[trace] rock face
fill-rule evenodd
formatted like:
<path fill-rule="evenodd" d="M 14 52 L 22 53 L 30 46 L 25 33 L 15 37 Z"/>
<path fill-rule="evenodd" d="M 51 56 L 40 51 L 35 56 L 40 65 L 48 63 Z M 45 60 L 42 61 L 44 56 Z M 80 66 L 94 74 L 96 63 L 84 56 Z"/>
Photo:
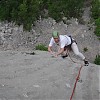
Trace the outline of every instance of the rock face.
<path fill-rule="evenodd" d="M 87 60 L 88 58 L 91 62 L 94 61 L 96 55 L 100 54 L 100 42 L 94 34 L 94 25 L 92 24 L 88 24 L 86 23 L 85 25 L 79 24 L 78 19 L 73 18 L 70 20 L 65 19 L 66 23 L 65 25 L 63 22 L 56 23 L 56 21 L 50 18 L 41 20 L 35 22 L 35 26 L 33 26 L 32 30 L 29 32 L 23 31 L 23 27 L 22 25 L 20 26 L 14 24 L 16 23 L 1 22 L 0 25 L 0 48 L 3 50 L 13 50 L 18 49 L 16 50 L 25 49 L 35 49 L 35 46 L 41 43 L 46 45 L 47 46 L 48 46 L 51 36 L 51 34 L 53 30 L 56 30 L 60 33 L 58 34 L 63 34 L 72 35 L 74 39 L 76 39 L 78 45 L 80 50 L 86 56 Z M 85 53 L 84 48 L 87 48 L 87 50 Z"/>
<path fill-rule="evenodd" d="M 73 60 L 77 62 L 78 63 L 73 63 L 69 57 L 62 59 L 60 56 L 57 58 L 52 57 L 48 52 L 38 51 L 34 51 L 36 55 L 32 55 L 28 54 L 32 51 L 16 51 L 9 50 L 5 51 L 0 51 L 0 100 L 70 100 L 70 99 L 76 78 L 79 72 L 79 70 L 82 64 L 83 67 L 82 67 L 80 75 L 80 81 L 78 82 L 77 83 L 74 95 L 72 100 L 100 100 L 99 96 L 100 92 L 99 83 L 100 79 L 99 75 L 100 73 L 100 67 L 94 64 L 89 63 L 91 64 L 88 66 L 83 66 L 83 64 L 83 62 L 75 59 L 76 58 L 72 58 Z"/>
<path fill-rule="evenodd" d="M 7 23 L 1 23 L 0 26 L 0 36 L 1 40 L 0 38 L 0 44 L 2 48 L 7 49 L 18 49 L 20 47 L 27 47 L 33 44 L 35 39 L 35 36 L 34 38 L 35 35 L 31 35 L 34 33 L 32 32 L 27 32 L 23 31 L 23 26 L 22 25 L 20 26 L 15 25 L 14 23 L 10 23 L 6 22 Z"/>

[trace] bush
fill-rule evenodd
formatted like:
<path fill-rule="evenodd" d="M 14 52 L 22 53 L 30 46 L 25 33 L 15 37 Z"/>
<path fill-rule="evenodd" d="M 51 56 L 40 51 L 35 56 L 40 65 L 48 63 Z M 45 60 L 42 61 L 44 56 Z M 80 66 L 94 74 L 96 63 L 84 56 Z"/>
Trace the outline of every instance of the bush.
<path fill-rule="evenodd" d="M 95 20 L 95 24 L 96 26 L 100 26 L 100 16 L 99 18 Z"/>
<path fill-rule="evenodd" d="M 100 18 L 99 18 L 95 20 L 95 26 L 96 24 L 95 32 L 96 36 L 100 36 Z"/>
<path fill-rule="evenodd" d="M 40 7 L 40 5 L 42 0 L 0 0 L 0 20 L 4 21 L 4 20 L 13 21 L 20 25 L 21 24 L 23 24 L 24 28 L 24 29 L 29 30 L 30 30 L 32 25 L 34 22 L 35 21 L 39 18 L 40 10 L 41 12 Z"/>
<path fill-rule="evenodd" d="M 100 34 L 100 27 L 96 26 L 95 32 L 96 36 L 98 36 L 99 38 Z"/>
<path fill-rule="evenodd" d="M 48 12 L 48 17 L 52 17 L 53 18 L 57 21 L 61 21 L 63 17 L 69 17 L 67 18 L 74 17 L 79 17 L 81 13 L 81 8 L 82 10 L 84 0 L 0 0 L 0 20 L 5 21 L 3 20 L 13 21 L 17 23 L 19 25 L 23 24 L 24 28 L 24 29 L 29 30 L 31 29 L 32 24 L 34 24 L 34 21 L 38 20 L 40 15 L 41 16 L 44 17 L 42 13 L 44 10 L 45 8 Z"/>
<path fill-rule="evenodd" d="M 100 37 L 100 0 L 92 0 L 92 9 L 91 7 L 92 15 L 93 19 L 95 19 L 95 25 L 96 27 L 94 32 L 96 36 Z"/>
<path fill-rule="evenodd" d="M 96 55 L 96 57 L 94 63 L 98 65 L 100 65 L 100 55 Z"/>
<path fill-rule="evenodd" d="M 48 51 L 48 48 L 43 44 L 39 44 L 36 46 L 36 50 L 47 51 Z"/>
<path fill-rule="evenodd" d="M 75 17 L 79 18 L 81 15 L 83 4 L 84 0 L 57 0 L 51 1 L 53 0 L 48 0 L 48 8 L 49 16 L 53 18 L 57 21 L 58 21 L 62 20 L 63 17 L 72 18 L 70 17 Z"/>
<path fill-rule="evenodd" d="M 100 0 L 92 0 L 92 10 L 91 8 L 92 13 L 92 17 L 95 19 L 99 18 L 100 16 Z"/>
<path fill-rule="evenodd" d="M 89 51 L 88 50 L 88 48 L 86 47 L 82 50 L 85 52 Z"/>

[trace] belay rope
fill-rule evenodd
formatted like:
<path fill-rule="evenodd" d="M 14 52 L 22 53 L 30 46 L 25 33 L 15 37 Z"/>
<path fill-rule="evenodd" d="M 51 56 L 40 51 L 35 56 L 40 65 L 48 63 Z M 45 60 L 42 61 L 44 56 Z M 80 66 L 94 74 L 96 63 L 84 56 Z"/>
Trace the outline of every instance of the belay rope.
<path fill-rule="evenodd" d="M 74 85 L 71 96 L 70 95 L 70 100 L 72 100 L 74 95 L 77 83 L 80 78 L 81 68 L 82 70 L 83 65 L 81 65 L 80 70 L 79 68 L 78 74 L 76 78 L 76 80 L 74 84 Z M 73 61 L 71 62 L 78 63 L 72 59 L 68 51 L 68 54 L 70 58 L 70 59 Z"/>

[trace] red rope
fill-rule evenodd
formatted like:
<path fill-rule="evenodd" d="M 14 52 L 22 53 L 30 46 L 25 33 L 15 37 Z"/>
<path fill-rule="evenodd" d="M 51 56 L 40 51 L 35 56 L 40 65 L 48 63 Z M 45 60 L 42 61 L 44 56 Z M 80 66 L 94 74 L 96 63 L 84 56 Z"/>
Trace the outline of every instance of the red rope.
<path fill-rule="evenodd" d="M 71 95 L 70 100 L 72 100 L 72 98 L 73 98 L 76 87 L 78 81 L 80 77 L 80 73 L 83 66 L 82 67 L 82 64 L 80 68 L 77 76 L 76 79 L 73 90 Z M 68 54 L 70 58 L 72 61 L 72 62 L 77 63 L 79 62 L 74 61 L 71 57 L 68 51 Z"/>
<path fill-rule="evenodd" d="M 81 70 L 83 66 L 81 64 L 80 70 L 79 68 L 79 72 L 76 78 L 76 79 L 73 90 L 71 95 L 70 100 L 72 100 L 76 87 L 77 83 L 79 79 Z"/>

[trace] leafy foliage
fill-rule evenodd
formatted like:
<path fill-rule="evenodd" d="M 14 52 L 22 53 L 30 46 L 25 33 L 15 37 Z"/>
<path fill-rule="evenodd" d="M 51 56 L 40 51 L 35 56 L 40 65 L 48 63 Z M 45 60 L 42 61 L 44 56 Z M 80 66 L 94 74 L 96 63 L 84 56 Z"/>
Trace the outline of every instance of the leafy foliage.
<path fill-rule="evenodd" d="M 91 12 L 92 10 L 92 16 L 94 20 L 95 18 L 95 23 L 96 27 L 94 33 L 95 31 L 96 36 L 100 37 L 100 0 L 92 0 L 92 7 Z"/>
<path fill-rule="evenodd" d="M 95 24 L 96 26 L 95 30 L 95 34 L 100 37 L 100 18 L 99 18 L 95 20 Z"/>
<path fill-rule="evenodd" d="M 100 26 L 100 16 L 99 18 L 95 20 L 95 22 L 96 26 Z"/>
<path fill-rule="evenodd" d="M 100 55 L 96 55 L 96 57 L 94 63 L 98 65 L 100 65 Z"/>
<path fill-rule="evenodd" d="M 24 28 L 25 29 L 30 30 L 32 25 L 33 24 L 35 20 L 39 19 L 39 16 L 42 16 L 43 18 L 43 14 L 42 13 L 45 9 L 48 10 L 48 16 L 52 17 L 53 18 L 57 21 L 63 20 L 61 19 L 64 17 L 69 17 L 67 18 L 74 17 L 79 17 L 81 14 L 81 9 L 83 5 L 84 0 L 0 0 L 0 20 L 2 21 L 4 20 L 13 21 L 20 25 L 21 24 L 23 24 Z"/>
<path fill-rule="evenodd" d="M 92 17 L 95 19 L 99 18 L 100 16 L 100 0 L 92 0 L 92 10 L 91 8 L 92 13 Z"/>
<path fill-rule="evenodd" d="M 88 48 L 86 47 L 84 47 L 83 51 L 86 52 L 88 51 Z"/>
<path fill-rule="evenodd" d="M 16 23 L 20 25 L 21 24 L 23 24 L 24 28 L 25 29 L 30 30 L 31 28 L 32 23 L 36 20 L 38 19 L 40 10 L 39 9 L 40 2 L 43 0 L 1 0 L 0 3 L 0 20 L 2 20 L 15 21 Z"/>
<path fill-rule="evenodd" d="M 48 48 L 43 44 L 39 44 L 36 46 L 36 50 L 48 51 Z"/>
<path fill-rule="evenodd" d="M 100 37 L 100 27 L 97 26 L 95 30 L 95 32 L 96 36 Z"/>
<path fill-rule="evenodd" d="M 52 1 L 54 0 L 48 0 L 48 7 L 49 15 L 54 18 L 54 19 L 58 21 L 62 20 L 63 17 L 69 17 L 67 18 L 74 17 L 79 17 L 81 14 L 81 9 L 83 6 L 83 4 L 84 0 L 58 0 Z"/>

